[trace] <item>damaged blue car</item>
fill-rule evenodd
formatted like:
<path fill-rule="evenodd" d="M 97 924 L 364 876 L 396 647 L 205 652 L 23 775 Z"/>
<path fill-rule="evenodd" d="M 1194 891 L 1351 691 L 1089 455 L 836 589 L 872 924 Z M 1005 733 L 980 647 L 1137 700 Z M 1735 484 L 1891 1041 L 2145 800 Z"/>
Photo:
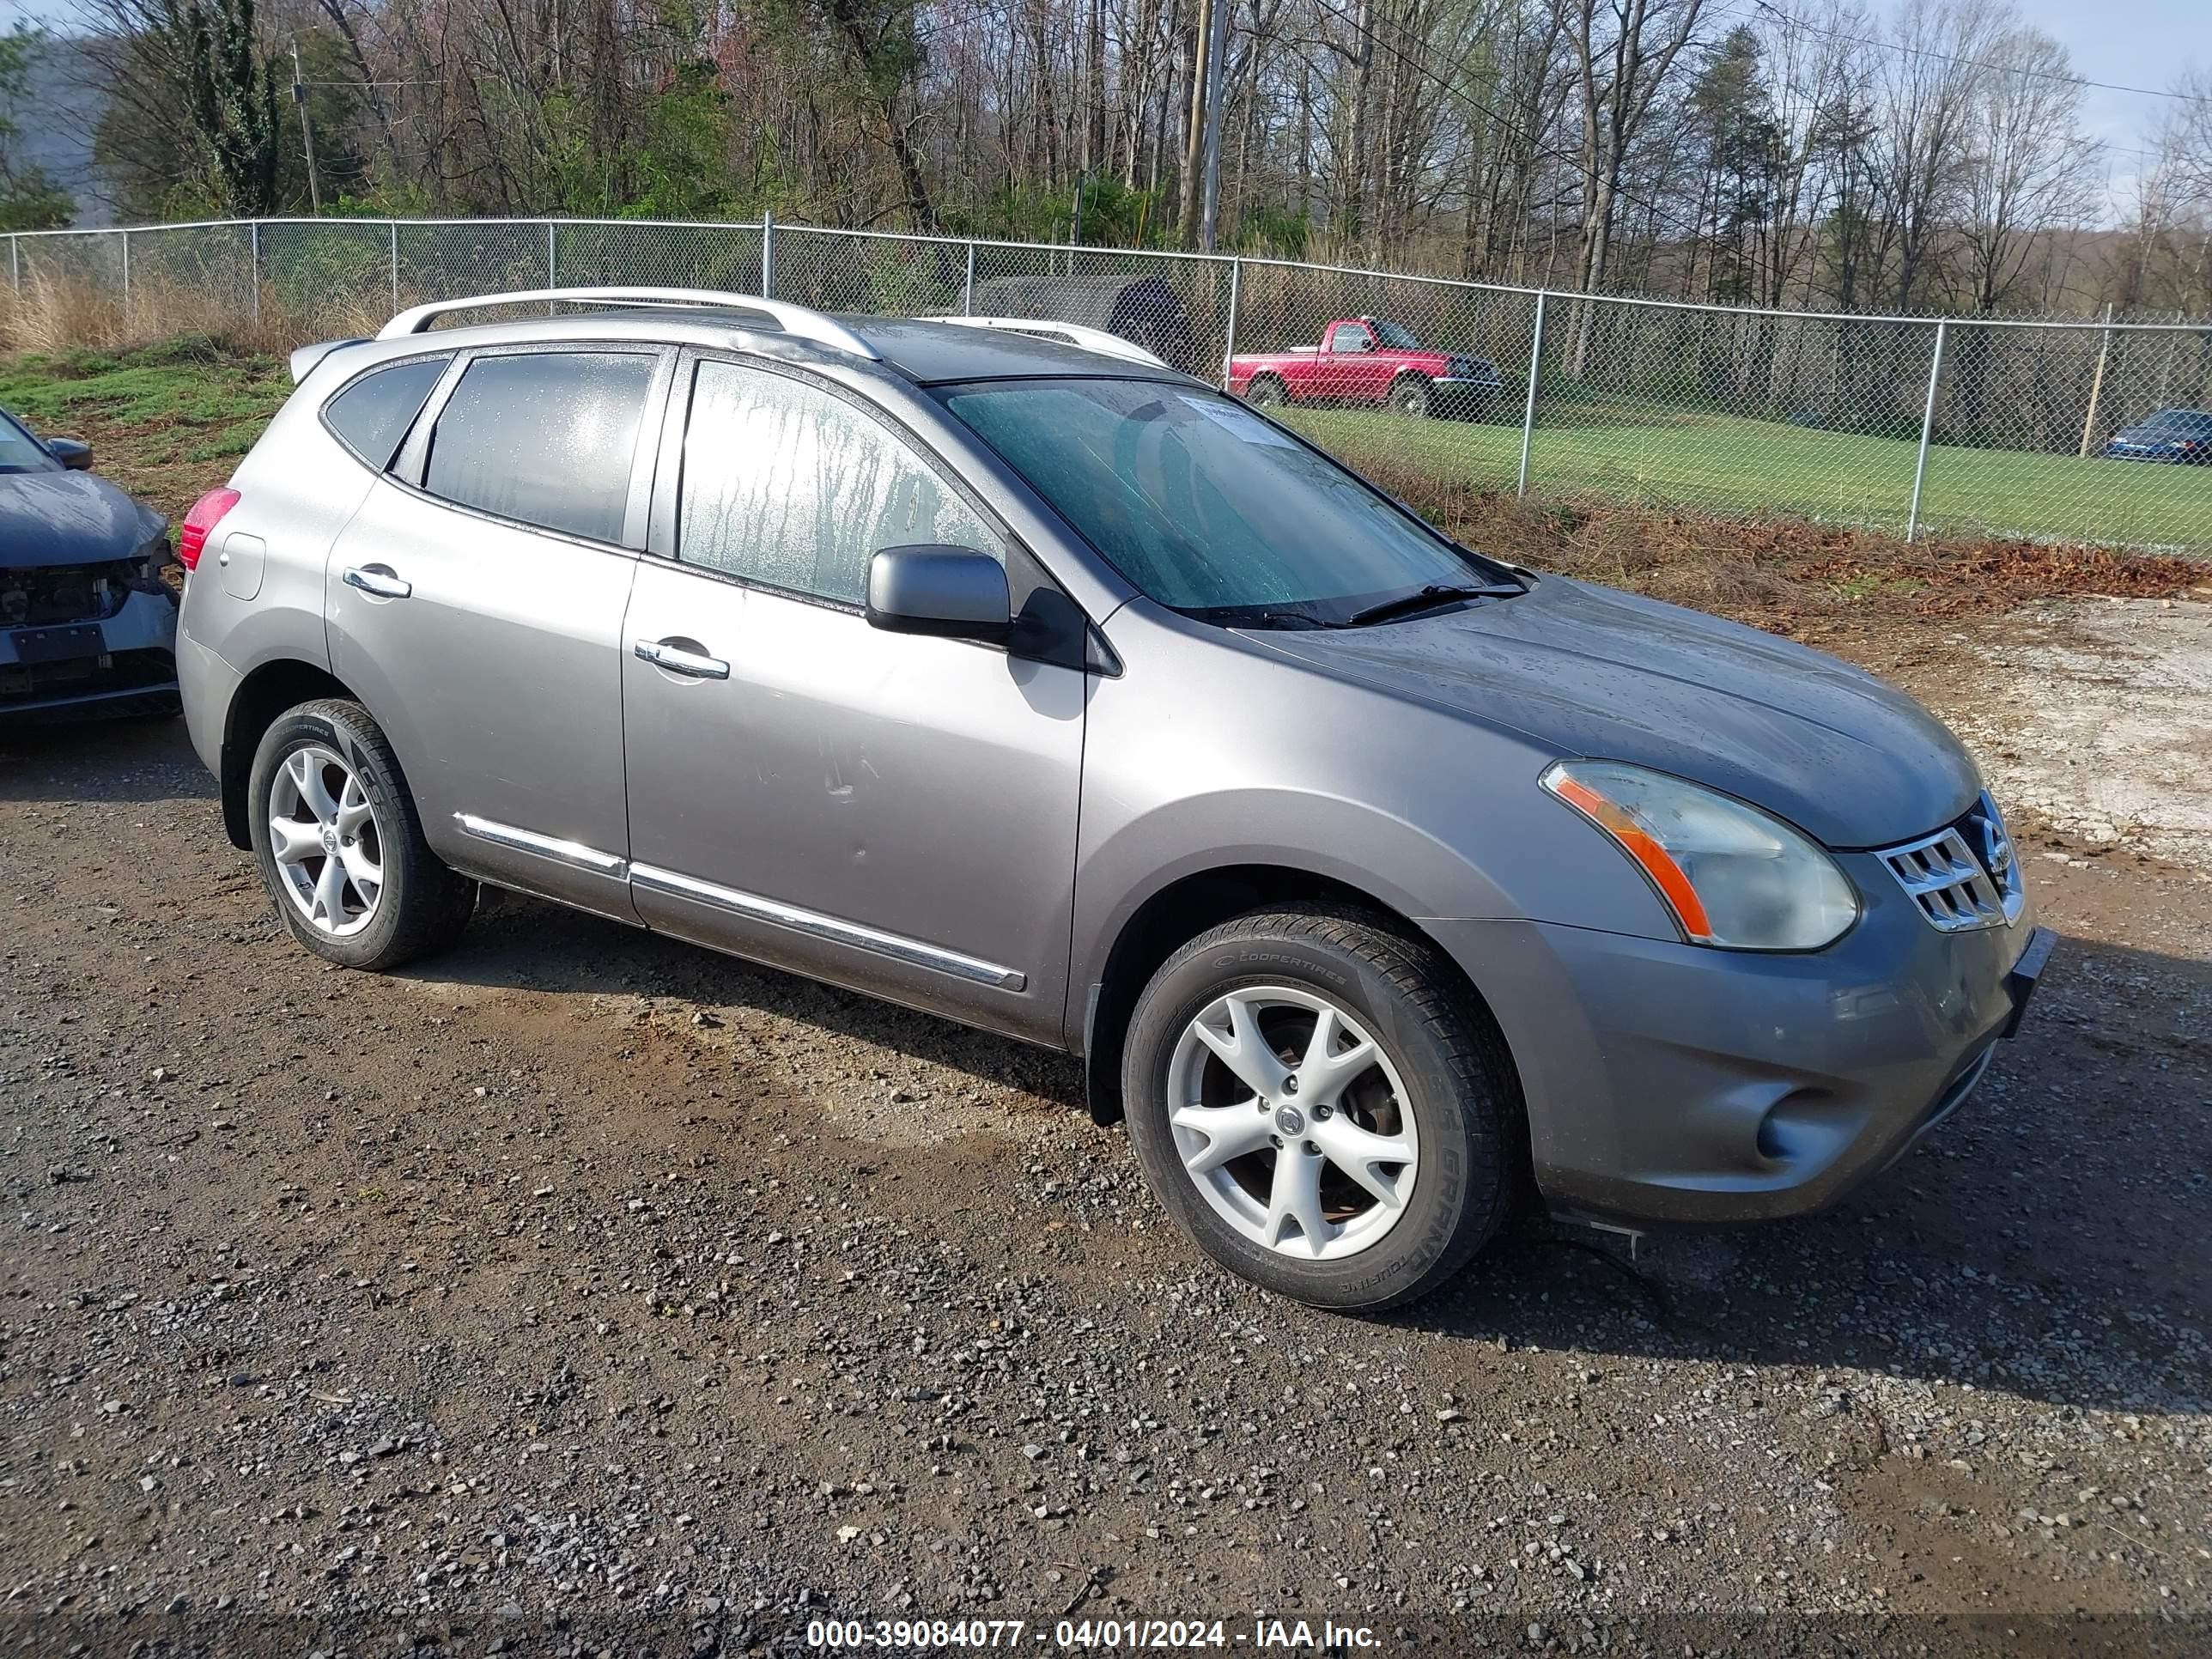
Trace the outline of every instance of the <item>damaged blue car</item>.
<path fill-rule="evenodd" d="M 86 444 L 64 437 L 43 441 L 4 410 L 0 410 L 0 721 L 98 713 L 162 717 L 179 711 L 174 649 L 179 594 L 167 579 L 175 562 L 167 520 L 91 471 L 92 452 Z"/>

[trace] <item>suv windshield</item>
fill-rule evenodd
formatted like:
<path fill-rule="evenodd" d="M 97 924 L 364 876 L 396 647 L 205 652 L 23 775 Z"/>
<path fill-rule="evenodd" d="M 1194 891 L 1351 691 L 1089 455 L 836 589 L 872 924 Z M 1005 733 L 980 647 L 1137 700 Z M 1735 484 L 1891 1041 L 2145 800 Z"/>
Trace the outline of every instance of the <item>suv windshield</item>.
<path fill-rule="evenodd" d="M 2212 415 L 2189 410 L 2169 409 L 2157 411 L 2144 424 L 2147 429 L 2186 436 L 2203 435 L 2212 431 Z"/>
<path fill-rule="evenodd" d="M 0 475 L 54 471 L 61 470 L 60 465 L 31 434 L 4 413 L 0 413 Z"/>
<path fill-rule="evenodd" d="M 1233 400 L 1195 386 L 1148 381 L 1073 380 L 1008 382 L 952 388 L 942 394 L 949 409 L 1051 503 L 1123 577 L 1153 600 L 1206 621 L 1260 626 L 1340 626 L 1386 605 L 1404 613 L 1432 591 L 1436 605 L 1480 596 L 1468 589 L 1522 590 L 1510 572 L 1449 543 L 1352 474 Z"/>

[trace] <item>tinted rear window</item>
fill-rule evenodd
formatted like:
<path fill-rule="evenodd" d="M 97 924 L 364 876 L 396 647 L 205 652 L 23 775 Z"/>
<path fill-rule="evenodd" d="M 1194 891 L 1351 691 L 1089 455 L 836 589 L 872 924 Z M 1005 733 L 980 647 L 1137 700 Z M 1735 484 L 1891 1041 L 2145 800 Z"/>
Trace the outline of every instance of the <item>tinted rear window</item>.
<path fill-rule="evenodd" d="M 605 352 L 564 352 L 489 356 L 472 362 L 439 414 L 423 485 L 434 495 L 521 521 L 605 542 L 620 542 L 640 427 L 657 359 L 652 355 Z"/>
<path fill-rule="evenodd" d="M 371 372 L 343 389 L 325 407 L 324 416 L 332 432 L 362 461 L 379 471 L 386 469 L 450 360 L 444 356 L 398 363 Z"/>

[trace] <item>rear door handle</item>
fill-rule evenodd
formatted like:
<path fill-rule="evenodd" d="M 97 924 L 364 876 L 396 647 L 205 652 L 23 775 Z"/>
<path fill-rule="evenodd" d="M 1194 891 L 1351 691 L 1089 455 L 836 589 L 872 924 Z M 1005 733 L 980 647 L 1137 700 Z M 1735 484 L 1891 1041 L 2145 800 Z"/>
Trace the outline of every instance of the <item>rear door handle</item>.
<path fill-rule="evenodd" d="M 411 583 L 399 577 L 386 567 L 373 565 L 365 567 L 346 568 L 342 574 L 342 580 L 347 585 L 372 596 L 385 599 L 404 599 L 411 594 Z"/>
<path fill-rule="evenodd" d="M 700 679 L 726 680 L 730 676 L 729 662 L 667 642 L 640 639 L 634 641 L 634 653 L 638 659 L 680 675 Z"/>

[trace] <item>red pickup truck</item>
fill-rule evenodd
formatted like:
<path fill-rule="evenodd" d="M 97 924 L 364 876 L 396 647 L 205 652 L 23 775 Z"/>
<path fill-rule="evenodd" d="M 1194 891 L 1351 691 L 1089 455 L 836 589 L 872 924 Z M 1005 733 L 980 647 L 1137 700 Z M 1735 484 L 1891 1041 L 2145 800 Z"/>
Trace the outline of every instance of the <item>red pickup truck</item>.
<path fill-rule="evenodd" d="M 1295 347 L 1286 351 L 1234 356 L 1228 363 L 1227 390 L 1255 404 L 1388 406 L 1409 415 L 1480 419 L 1486 416 L 1505 389 L 1496 365 L 1481 358 L 1422 347 L 1406 326 L 1386 319 L 1364 317 L 1340 319 L 1327 325 L 1319 345 Z"/>

